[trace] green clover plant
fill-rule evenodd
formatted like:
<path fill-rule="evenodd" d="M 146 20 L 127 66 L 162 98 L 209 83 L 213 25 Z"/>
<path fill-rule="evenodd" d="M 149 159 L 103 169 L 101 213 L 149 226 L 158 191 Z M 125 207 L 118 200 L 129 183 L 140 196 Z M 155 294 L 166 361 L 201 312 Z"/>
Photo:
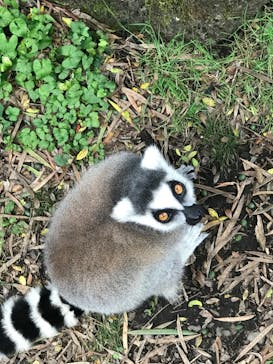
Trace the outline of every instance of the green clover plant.
<path fill-rule="evenodd" d="M 0 99 L 3 100 L 0 106 L 0 133 L 7 149 L 36 149 L 54 151 L 56 163 L 62 165 L 84 148 L 89 148 L 89 157 L 92 161 L 94 148 L 93 140 L 100 126 L 99 112 L 107 110 L 108 105 L 105 99 L 115 88 L 114 83 L 108 80 L 101 72 L 99 68 L 103 60 L 103 54 L 108 44 L 103 34 L 99 31 L 95 34 L 91 33 L 89 28 L 81 21 L 71 21 L 62 29 L 56 27 L 56 22 L 52 16 L 45 13 L 43 8 L 30 8 L 28 14 L 23 13 L 15 0 L 5 0 L 0 8 Z M 21 125 L 16 137 L 12 141 L 11 132 L 20 117 Z M 96 149 L 99 158 L 103 156 L 103 147 L 99 145 Z M 18 94 L 16 106 L 9 101 Z"/>

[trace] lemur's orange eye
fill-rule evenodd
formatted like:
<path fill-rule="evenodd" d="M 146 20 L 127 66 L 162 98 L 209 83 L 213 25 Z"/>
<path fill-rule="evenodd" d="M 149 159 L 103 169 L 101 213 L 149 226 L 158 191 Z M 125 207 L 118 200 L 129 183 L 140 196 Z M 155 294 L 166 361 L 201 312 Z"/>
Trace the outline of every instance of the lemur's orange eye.
<path fill-rule="evenodd" d="M 177 183 L 176 185 L 175 183 L 174 190 L 177 195 L 179 195 L 183 194 L 184 190 L 183 186 L 182 185 Z"/>
<path fill-rule="evenodd" d="M 158 215 L 158 219 L 162 222 L 166 222 L 169 218 L 169 214 L 166 212 L 162 212 Z"/>

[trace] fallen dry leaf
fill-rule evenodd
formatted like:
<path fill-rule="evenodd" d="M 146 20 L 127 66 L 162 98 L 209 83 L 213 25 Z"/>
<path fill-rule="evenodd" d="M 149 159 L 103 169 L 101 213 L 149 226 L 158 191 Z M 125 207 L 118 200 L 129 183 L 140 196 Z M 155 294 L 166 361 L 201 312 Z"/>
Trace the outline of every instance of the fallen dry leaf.
<path fill-rule="evenodd" d="M 262 219 L 263 218 L 259 215 L 257 215 L 257 223 L 255 229 L 255 234 L 256 238 L 262 249 L 263 250 L 265 250 L 266 243 L 266 239 L 265 235 L 264 230 Z"/>

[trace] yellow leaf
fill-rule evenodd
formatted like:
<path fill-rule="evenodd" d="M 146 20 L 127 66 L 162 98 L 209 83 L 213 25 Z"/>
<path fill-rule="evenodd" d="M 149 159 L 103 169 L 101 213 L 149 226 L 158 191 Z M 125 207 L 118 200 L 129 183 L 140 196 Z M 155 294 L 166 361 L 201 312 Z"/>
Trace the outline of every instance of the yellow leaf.
<path fill-rule="evenodd" d="M 78 130 L 78 132 L 82 132 L 88 127 L 84 126 L 82 127 Z"/>
<path fill-rule="evenodd" d="M 19 280 L 19 283 L 24 286 L 26 285 L 26 278 L 25 277 L 21 275 L 18 280 Z"/>
<path fill-rule="evenodd" d="M 187 318 L 185 317 L 179 317 L 179 321 L 182 322 L 183 322 L 187 321 Z"/>
<path fill-rule="evenodd" d="M 224 221 L 228 219 L 228 217 L 226 216 L 220 216 L 218 220 L 220 221 Z"/>
<path fill-rule="evenodd" d="M 31 364 L 39 364 L 41 363 L 37 360 L 36 360 Z"/>
<path fill-rule="evenodd" d="M 214 209 L 210 208 L 208 208 L 208 212 L 211 217 L 215 219 L 215 218 L 218 219 L 219 219 L 219 215 L 218 214 Z"/>
<path fill-rule="evenodd" d="M 144 90 L 148 89 L 148 88 L 150 84 L 151 83 L 147 82 L 142 84 L 141 83 L 140 88 Z"/>
<path fill-rule="evenodd" d="M 251 105 L 250 108 L 250 110 L 255 117 L 257 114 L 257 108 L 255 106 Z"/>
<path fill-rule="evenodd" d="M 122 110 L 121 109 L 116 103 L 111 100 L 108 100 L 108 101 L 112 106 L 114 109 L 120 113 L 121 113 Z"/>
<path fill-rule="evenodd" d="M 122 70 L 117 68 L 112 68 L 111 67 L 110 72 L 114 74 L 118 74 L 118 73 L 122 72 Z"/>
<path fill-rule="evenodd" d="M 41 232 L 41 235 L 44 236 L 47 234 L 48 230 L 48 228 L 44 228 Z"/>
<path fill-rule="evenodd" d="M 273 293 L 273 289 L 271 288 L 270 287 L 266 293 L 266 298 L 271 298 Z"/>
<path fill-rule="evenodd" d="M 134 87 L 131 89 L 135 92 L 139 92 L 138 88 Z"/>
<path fill-rule="evenodd" d="M 203 305 L 201 301 L 197 300 L 193 300 L 188 303 L 188 307 L 190 307 L 190 308 L 194 306 L 203 307 Z"/>
<path fill-rule="evenodd" d="M 232 114 L 234 110 L 232 109 L 231 109 L 227 111 L 226 114 L 228 116 L 230 116 Z"/>
<path fill-rule="evenodd" d="M 190 152 L 188 156 L 187 156 L 190 161 L 193 157 L 195 157 L 197 153 L 197 152 L 198 151 L 194 151 Z"/>
<path fill-rule="evenodd" d="M 132 121 L 131 118 L 130 114 L 128 110 L 125 111 L 120 114 L 124 117 L 124 118 L 126 121 L 131 122 Z"/>
<path fill-rule="evenodd" d="M 12 265 L 12 267 L 15 271 L 22 272 L 23 268 L 22 270 L 22 267 L 16 265 Z"/>
<path fill-rule="evenodd" d="M 201 345 L 202 341 L 202 336 L 201 335 L 199 336 L 195 339 L 195 346 L 198 347 Z"/>
<path fill-rule="evenodd" d="M 239 137 L 239 130 L 236 128 L 233 129 L 233 135 L 234 133 L 235 137 Z"/>
<path fill-rule="evenodd" d="M 178 156 L 181 156 L 181 153 L 179 149 L 177 148 L 176 147 L 175 151 Z"/>
<path fill-rule="evenodd" d="M 27 94 L 23 94 L 21 98 L 21 104 L 24 110 L 28 109 L 29 107 L 30 100 Z"/>
<path fill-rule="evenodd" d="M 32 108 L 28 108 L 27 107 L 26 112 L 31 114 L 35 114 L 39 113 L 40 110 L 35 108 L 36 109 Z"/>
<path fill-rule="evenodd" d="M 108 101 L 116 111 L 117 111 L 123 116 L 126 121 L 131 122 L 132 122 L 130 114 L 128 110 L 122 111 L 122 110 L 119 105 L 118 105 L 114 102 L 112 100 L 108 100 Z"/>
<path fill-rule="evenodd" d="M 266 171 L 270 174 L 273 174 L 273 168 L 269 169 Z"/>
<path fill-rule="evenodd" d="M 57 187 L 59 190 L 62 190 L 64 186 L 64 181 L 62 180 Z"/>
<path fill-rule="evenodd" d="M 62 21 L 69 27 L 71 26 L 72 19 L 67 17 L 62 17 Z"/>
<path fill-rule="evenodd" d="M 202 100 L 205 105 L 211 107 L 215 107 L 216 104 L 214 100 L 213 99 L 208 97 L 204 97 Z"/>
<path fill-rule="evenodd" d="M 58 344 L 57 344 L 54 349 L 56 353 L 59 353 L 62 349 L 62 345 Z"/>
<path fill-rule="evenodd" d="M 44 5 L 41 5 L 39 10 L 42 15 L 45 11 L 45 9 Z"/>
<path fill-rule="evenodd" d="M 188 145 L 184 146 L 183 150 L 186 152 L 190 152 L 192 148 L 192 146 L 191 145 Z"/>
<path fill-rule="evenodd" d="M 249 293 L 248 289 L 245 289 L 242 296 L 243 301 L 245 301 L 248 297 Z"/>
<path fill-rule="evenodd" d="M 77 154 L 76 159 L 77 160 L 81 160 L 85 158 L 88 154 L 88 149 L 86 148 L 82 150 Z"/>

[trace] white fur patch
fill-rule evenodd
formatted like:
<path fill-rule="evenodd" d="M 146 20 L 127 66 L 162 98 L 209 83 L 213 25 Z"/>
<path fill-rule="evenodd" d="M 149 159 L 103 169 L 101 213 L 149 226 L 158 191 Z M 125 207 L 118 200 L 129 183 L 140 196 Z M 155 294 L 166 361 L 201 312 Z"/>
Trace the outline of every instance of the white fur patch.
<path fill-rule="evenodd" d="M 150 211 L 149 211 L 145 213 L 147 214 L 139 215 L 135 215 L 129 218 L 128 217 L 128 222 L 133 222 L 141 225 L 146 226 L 160 232 L 164 233 L 169 232 L 174 230 L 180 226 L 186 223 L 184 214 L 182 213 L 178 213 L 172 221 L 164 224 L 157 221 L 154 217 Z"/>
<path fill-rule="evenodd" d="M 67 327 L 71 327 L 75 326 L 78 322 L 78 320 L 75 316 L 73 311 L 71 311 L 69 305 L 62 302 L 59 296 L 58 291 L 56 288 L 51 287 L 49 288 L 51 291 L 50 300 L 52 304 L 60 308 L 61 314 L 62 314 L 64 318 L 64 322 Z"/>
<path fill-rule="evenodd" d="M 129 198 L 123 198 L 115 205 L 112 211 L 111 216 L 114 219 L 120 222 L 125 222 L 130 221 L 128 218 L 135 215 L 135 211 L 132 203 Z"/>
<path fill-rule="evenodd" d="M 193 183 L 191 182 L 192 176 L 188 176 L 182 172 L 181 174 L 182 169 L 187 172 L 188 167 L 184 167 L 180 170 L 176 170 L 172 166 L 168 164 L 156 146 L 149 146 L 145 151 L 141 163 L 141 167 L 152 170 L 163 170 L 166 174 L 165 181 L 170 181 L 174 180 L 182 182 L 186 187 L 187 192 L 184 199 L 183 204 L 185 206 L 190 206 L 196 202 L 196 198 L 195 196 Z"/>
<path fill-rule="evenodd" d="M 1 353 L 0 354 L 0 361 L 4 361 L 7 362 L 8 358 L 7 356 Z"/>
<path fill-rule="evenodd" d="M 38 309 L 38 305 L 40 300 L 40 293 L 41 289 L 39 288 L 32 288 L 27 294 L 24 299 L 29 303 L 31 311 L 30 317 L 38 328 L 40 329 L 41 338 L 46 338 L 55 336 L 58 332 L 54 327 L 50 325 L 48 321 L 44 320 L 40 313 Z"/>
<path fill-rule="evenodd" d="M 153 200 L 149 203 L 148 208 L 155 210 L 168 209 L 182 210 L 182 206 L 180 202 L 175 198 L 169 186 L 165 183 L 161 183 L 158 188 L 158 189 L 153 192 Z"/>
<path fill-rule="evenodd" d="M 128 198 L 123 198 L 114 208 L 112 212 L 111 217 L 117 221 L 122 223 L 131 222 L 141 225 L 146 226 L 161 232 L 169 232 L 186 223 L 184 214 L 182 212 L 177 214 L 174 220 L 169 223 L 163 224 L 157 221 L 154 217 L 151 211 L 148 210 L 145 214 L 137 214 L 135 211 L 131 202 Z M 179 204 L 180 208 L 182 206 Z"/>
<path fill-rule="evenodd" d="M 150 146 L 146 149 L 142 158 L 141 165 L 141 167 L 146 169 L 155 170 L 163 169 L 165 170 L 168 165 L 166 161 L 156 146 L 152 145 L 153 146 Z"/>
<path fill-rule="evenodd" d="M 11 315 L 12 313 L 12 309 L 14 305 L 18 298 L 16 297 L 11 297 L 5 302 L 4 303 L 2 309 L 3 315 L 2 324 L 6 334 L 15 344 L 16 346 L 16 351 L 23 351 L 28 350 L 31 346 L 31 345 L 30 341 L 24 338 L 24 336 L 15 329 L 12 323 Z"/>

